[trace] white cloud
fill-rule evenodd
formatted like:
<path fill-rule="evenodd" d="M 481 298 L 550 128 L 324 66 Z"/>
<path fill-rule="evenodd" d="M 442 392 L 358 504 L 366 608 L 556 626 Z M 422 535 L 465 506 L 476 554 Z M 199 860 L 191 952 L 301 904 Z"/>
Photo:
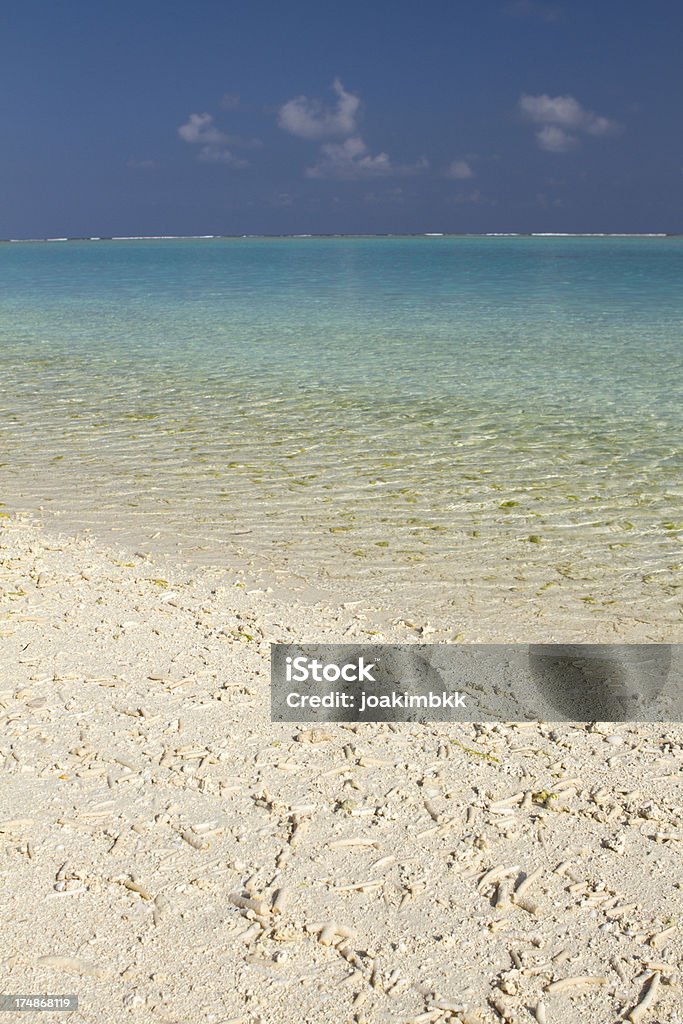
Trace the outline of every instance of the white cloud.
<path fill-rule="evenodd" d="M 310 178 L 320 178 L 355 179 L 368 177 L 389 176 L 395 172 L 388 154 L 382 153 L 375 156 L 370 155 L 366 145 L 360 137 L 354 136 L 341 143 L 328 143 L 321 146 L 321 158 L 317 164 L 307 169 L 306 176 Z"/>
<path fill-rule="evenodd" d="M 535 96 L 523 95 L 520 100 L 520 107 L 524 113 L 536 122 L 557 124 L 582 130 L 595 135 L 603 135 L 613 130 L 615 126 L 609 119 L 584 109 L 575 98 L 569 95 L 563 96 L 551 97 L 546 94 Z"/>
<path fill-rule="evenodd" d="M 398 165 L 393 163 L 388 154 L 383 152 L 373 156 L 369 152 L 365 142 L 358 136 L 354 136 L 341 143 L 328 143 L 321 145 L 319 162 L 305 171 L 308 178 L 327 179 L 356 180 L 365 178 L 384 177 L 417 173 L 430 165 L 424 157 L 413 165 Z"/>
<path fill-rule="evenodd" d="M 578 145 L 578 138 L 558 126 L 549 124 L 537 130 L 536 134 L 536 138 L 538 146 L 545 151 L 559 153 L 566 152 L 574 148 Z"/>
<path fill-rule="evenodd" d="M 206 113 L 193 113 L 189 117 L 187 122 L 178 128 L 178 135 L 185 141 L 192 144 L 219 144 L 227 141 L 227 137 L 215 127 L 213 115 Z"/>
<path fill-rule="evenodd" d="M 474 177 L 474 172 L 468 162 L 461 159 L 452 161 L 447 171 L 447 177 L 458 180 L 463 180 Z"/>
<path fill-rule="evenodd" d="M 193 113 L 183 125 L 179 126 L 178 131 L 179 137 L 189 144 L 201 146 L 197 158 L 204 162 L 223 163 L 236 169 L 240 169 L 249 166 L 248 161 L 234 155 L 228 146 L 247 148 L 255 148 L 261 145 L 258 139 L 248 140 L 241 139 L 237 136 L 231 136 L 223 132 L 216 127 L 213 115 L 206 113 Z"/>
<path fill-rule="evenodd" d="M 427 167 L 428 163 L 424 158 L 413 165 L 396 165 L 385 151 L 373 155 L 358 131 L 357 122 L 361 102 L 358 96 L 346 90 L 339 78 L 335 78 L 332 88 L 336 96 L 336 106 L 325 105 L 320 100 L 299 96 L 287 102 L 279 109 L 278 122 L 282 129 L 302 139 L 319 140 L 336 138 L 340 140 L 321 143 L 317 162 L 305 170 L 306 177 L 313 179 L 357 180 L 415 173 Z"/>
<path fill-rule="evenodd" d="M 332 87 L 337 99 L 335 108 L 325 106 L 319 99 L 312 99 L 302 95 L 286 102 L 279 110 L 278 123 L 282 129 L 298 137 L 309 139 L 315 139 L 352 136 L 357 131 L 356 120 L 360 105 L 359 97 L 347 91 L 339 79 L 335 78 Z"/>
<path fill-rule="evenodd" d="M 519 101 L 519 108 L 524 115 L 539 126 L 536 132 L 536 139 L 539 147 L 547 151 L 559 153 L 568 151 L 578 145 L 578 134 L 582 133 L 594 136 L 605 136 L 617 130 L 616 122 L 586 109 L 571 95 L 552 97 L 546 94 L 532 95 L 524 94 Z"/>

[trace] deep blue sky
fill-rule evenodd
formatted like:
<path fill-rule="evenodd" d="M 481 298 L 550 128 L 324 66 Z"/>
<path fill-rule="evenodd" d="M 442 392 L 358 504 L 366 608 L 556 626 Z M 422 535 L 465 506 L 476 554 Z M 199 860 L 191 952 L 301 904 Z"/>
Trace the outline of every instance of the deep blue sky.
<path fill-rule="evenodd" d="M 681 130 L 683 6 L 675 0 L 378 0 L 332 2 L 120 0 L 112 2 L 5 0 L 0 13 L 0 237 L 133 234 L 480 231 L 683 231 L 683 134 Z"/>

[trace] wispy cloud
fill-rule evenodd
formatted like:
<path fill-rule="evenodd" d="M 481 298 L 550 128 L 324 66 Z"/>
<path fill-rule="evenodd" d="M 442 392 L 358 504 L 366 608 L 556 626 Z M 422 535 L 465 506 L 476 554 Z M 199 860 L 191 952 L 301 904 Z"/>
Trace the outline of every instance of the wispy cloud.
<path fill-rule="evenodd" d="M 259 139 L 244 139 L 238 136 L 229 135 L 217 128 L 213 115 L 206 113 L 192 113 L 186 122 L 177 128 L 179 137 L 188 144 L 199 146 L 198 159 L 207 162 L 223 163 L 236 169 L 240 169 L 249 166 L 248 161 L 232 153 L 233 148 L 255 149 L 262 145 Z"/>
<path fill-rule="evenodd" d="M 358 128 L 356 123 L 360 105 L 360 97 L 346 90 L 339 78 L 334 78 L 332 89 L 336 96 L 336 104 L 332 107 L 315 98 L 309 98 L 302 95 L 290 100 L 280 107 L 278 115 L 279 126 L 284 130 L 298 137 L 308 139 L 315 139 L 352 136 Z"/>
<path fill-rule="evenodd" d="M 221 108 L 227 110 L 231 110 L 239 108 L 241 104 L 241 98 L 239 94 L 233 93 L 225 93 L 222 97 L 220 103 Z"/>
<path fill-rule="evenodd" d="M 559 6 L 543 2 L 540 0 L 514 0 L 504 5 L 503 12 L 507 15 L 514 18 L 535 18 L 543 21 L 547 23 L 555 23 L 561 20 L 564 14 L 563 9 Z"/>
<path fill-rule="evenodd" d="M 149 170 L 156 169 L 158 165 L 157 161 L 150 159 L 142 159 L 131 157 L 127 162 L 127 167 L 138 170 Z"/>
<path fill-rule="evenodd" d="M 557 197 L 550 197 L 545 193 L 536 193 L 536 201 L 539 206 L 544 209 L 555 208 L 563 208 L 565 205 L 564 199 Z"/>
<path fill-rule="evenodd" d="M 571 95 L 552 97 L 546 94 L 532 95 L 524 94 L 519 101 L 519 108 L 525 116 L 539 126 L 536 131 L 536 141 L 540 148 L 549 152 L 562 153 L 575 148 L 579 143 L 579 135 L 584 134 L 595 136 L 606 136 L 616 131 L 618 127 L 616 122 L 586 109 Z"/>
<path fill-rule="evenodd" d="M 466 193 L 459 193 L 452 197 L 451 202 L 456 205 L 467 204 L 478 204 L 482 199 L 481 191 L 477 189 Z"/>
<path fill-rule="evenodd" d="M 401 206 L 405 204 L 406 198 L 404 191 L 401 187 L 396 187 L 385 190 L 373 191 L 366 192 L 362 197 L 363 202 L 375 205 L 394 205 Z"/>
<path fill-rule="evenodd" d="M 446 173 L 447 177 L 457 180 L 464 180 L 474 177 L 474 172 L 469 162 L 463 159 L 455 159 L 449 166 Z"/>
<path fill-rule="evenodd" d="M 217 146 L 206 146 L 199 151 L 198 158 L 201 162 L 218 163 L 222 163 L 235 169 L 243 169 L 249 166 L 249 162 L 246 160 L 233 154 L 229 149 Z"/>

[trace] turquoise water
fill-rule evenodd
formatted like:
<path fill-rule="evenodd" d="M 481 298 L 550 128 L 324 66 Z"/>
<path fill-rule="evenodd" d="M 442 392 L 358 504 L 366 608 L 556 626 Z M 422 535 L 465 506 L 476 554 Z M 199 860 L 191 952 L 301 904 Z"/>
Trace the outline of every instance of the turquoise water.
<path fill-rule="evenodd" d="M 220 561 L 239 548 L 284 569 L 320 579 L 362 579 L 436 601 L 446 585 L 540 594 L 574 579 L 588 604 L 656 594 L 656 599 L 678 599 L 683 467 L 683 240 L 646 238 L 445 238 L 226 239 L 8 244 L 0 246 L 0 406 L 3 455 L 0 482 L 8 508 L 57 508 L 77 523 L 179 542 L 200 561 Z"/>

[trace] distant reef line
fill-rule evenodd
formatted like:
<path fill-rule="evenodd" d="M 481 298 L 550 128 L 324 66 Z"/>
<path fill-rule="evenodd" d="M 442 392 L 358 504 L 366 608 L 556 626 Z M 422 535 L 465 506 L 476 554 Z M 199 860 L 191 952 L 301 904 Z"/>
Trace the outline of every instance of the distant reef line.
<path fill-rule="evenodd" d="M 275 239 L 327 239 L 448 238 L 674 238 L 683 237 L 682 233 L 674 232 L 416 232 L 412 233 L 280 233 L 208 234 L 177 235 L 83 236 L 8 238 L 0 238 L 0 243 L 96 242 L 129 241 L 161 241 Z"/>

